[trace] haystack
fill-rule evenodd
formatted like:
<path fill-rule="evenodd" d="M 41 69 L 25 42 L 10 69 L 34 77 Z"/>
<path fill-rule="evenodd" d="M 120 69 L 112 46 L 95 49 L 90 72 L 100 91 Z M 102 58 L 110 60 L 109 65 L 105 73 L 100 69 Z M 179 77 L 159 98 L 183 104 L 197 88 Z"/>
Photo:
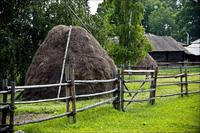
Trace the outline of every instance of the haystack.
<path fill-rule="evenodd" d="M 116 67 L 111 58 L 107 55 L 106 51 L 102 48 L 97 40 L 90 34 L 84 29 L 80 27 L 73 27 L 71 33 L 69 46 L 66 60 L 66 64 L 74 64 L 75 72 L 75 80 L 92 80 L 111 79 L 113 76 L 113 72 L 117 73 L 116 72 Z M 43 43 L 40 46 L 37 51 L 27 72 L 25 81 L 27 85 L 50 84 L 59 83 L 64 55 L 69 31 L 69 26 L 59 25 L 50 30 Z M 25 90 L 22 96 L 22 99 L 27 100 L 43 99 L 48 98 L 53 98 L 57 97 L 58 87 L 47 88 L 31 89 Z M 95 93 L 113 89 L 113 84 L 109 83 L 100 83 L 102 84 L 88 85 L 89 84 L 81 85 L 76 85 L 76 91 L 77 95 L 82 94 Z M 65 90 L 63 87 L 61 90 L 61 97 L 65 96 Z M 64 83 L 65 79 L 64 77 L 63 81 Z"/>
<path fill-rule="evenodd" d="M 151 68 L 155 69 L 157 66 L 157 62 L 148 54 L 147 54 L 144 59 L 138 62 L 136 66 L 139 67 Z"/>

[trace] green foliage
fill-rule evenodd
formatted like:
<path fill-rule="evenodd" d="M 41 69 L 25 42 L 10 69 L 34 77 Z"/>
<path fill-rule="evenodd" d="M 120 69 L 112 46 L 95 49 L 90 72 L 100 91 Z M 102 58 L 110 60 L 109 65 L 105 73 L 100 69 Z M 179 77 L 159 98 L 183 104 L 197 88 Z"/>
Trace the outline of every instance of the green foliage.
<path fill-rule="evenodd" d="M 71 7 L 74 12 L 82 19 L 84 23 L 88 23 L 90 26 L 90 21 L 89 8 L 87 4 L 87 0 L 75 0 L 77 1 L 65 0 L 60 1 L 58 0 L 53 1 L 51 0 L 40 0 L 42 1 L 34 0 L 25 1 L 27 0 L 16 1 L 4 0 L 0 2 L 0 79 L 6 78 L 9 80 L 13 80 L 17 81 L 17 84 L 24 84 L 25 74 L 30 64 L 34 54 L 39 46 L 39 45 L 44 39 L 50 29 L 56 25 L 60 24 L 69 25 L 82 25 L 82 23 L 76 18 L 72 12 L 69 7 Z"/>
<path fill-rule="evenodd" d="M 200 12 L 200 6 L 199 2 L 196 2 L 192 0 L 185 0 L 181 9 L 179 13 L 178 11 L 176 22 L 179 30 L 177 34 L 177 38 L 182 41 L 186 42 L 186 32 L 189 33 L 192 38 L 192 40 L 195 40 L 200 38 Z"/>
<path fill-rule="evenodd" d="M 97 16 L 95 20 L 98 26 L 100 27 L 96 33 L 95 36 L 100 42 L 108 52 L 108 53 L 114 60 L 116 64 L 124 64 L 128 63 L 129 60 L 134 64 L 139 60 L 145 56 L 147 52 L 151 50 L 151 49 L 150 45 L 148 41 L 144 36 L 144 29 L 141 24 L 141 22 L 143 18 L 143 7 L 142 3 L 135 1 L 131 0 L 120 1 L 122 0 L 107 0 L 109 1 L 105 1 L 99 6 Z M 112 39 L 116 36 L 119 40 L 119 44 L 112 41 Z"/>
<path fill-rule="evenodd" d="M 157 35 L 166 36 L 171 36 L 175 38 L 177 40 L 182 42 L 186 42 L 186 32 L 187 32 L 191 35 L 192 39 L 192 40 L 199 39 L 200 35 L 198 31 L 200 30 L 200 26 L 199 25 L 200 21 L 199 17 L 200 7 L 199 3 L 192 0 L 144 0 L 143 3 L 145 8 L 144 11 L 144 19 L 143 24 L 147 33 L 152 33 Z"/>

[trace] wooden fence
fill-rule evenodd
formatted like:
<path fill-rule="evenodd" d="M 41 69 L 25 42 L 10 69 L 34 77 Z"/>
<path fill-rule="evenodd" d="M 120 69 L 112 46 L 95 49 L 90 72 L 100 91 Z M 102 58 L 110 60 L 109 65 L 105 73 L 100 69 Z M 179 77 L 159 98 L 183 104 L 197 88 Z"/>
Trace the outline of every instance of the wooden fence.
<path fill-rule="evenodd" d="M 193 81 L 189 81 L 188 78 L 190 76 L 195 76 L 200 75 L 200 73 L 188 74 L 188 67 L 183 66 L 175 67 L 180 69 L 178 74 L 166 74 L 160 73 L 158 68 L 153 69 L 151 68 L 144 70 L 144 68 L 138 68 L 141 70 L 136 70 L 136 67 L 131 67 L 135 69 L 125 69 L 125 67 L 121 67 L 118 72 L 118 74 L 113 76 L 113 79 L 103 80 L 74 80 L 74 65 L 68 65 L 65 69 L 65 76 L 66 82 L 57 84 L 36 85 L 20 86 L 15 86 L 13 81 L 10 86 L 7 86 L 6 80 L 3 81 L 3 85 L 2 89 L 0 93 L 3 97 L 2 103 L 0 103 L 0 110 L 2 114 L 0 130 L 2 132 L 13 132 L 14 126 L 18 126 L 27 124 L 31 124 L 49 120 L 64 117 L 66 116 L 70 123 L 75 123 L 77 120 L 76 114 L 78 113 L 104 104 L 112 102 L 114 108 L 120 110 L 125 111 L 126 107 L 130 104 L 136 102 L 143 102 L 148 101 L 152 106 L 155 102 L 156 98 L 163 97 L 173 96 L 178 95 L 187 95 L 191 93 L 199 93 L 200 91 L 188 91 L 188 85 L 193 83 L 198 84 L 200 83 L 200 80 Z M 14 110 L 15 110 L 14 106 L 17 104 L 28 104 L 45 102 L 56 101 L 60 100 L 66 100 L 66 112 L 61 114 L 35 120 L 18 123 L 14 123 Z M 49 99 L 36 100 L 32 101 L 15 101 L 15 92 L 20 92 L 26 89 L 34 88 L 35 89 L 39 88 L 54 87 L 58 87 L 61 86 L 65 87 L 66 97 L 61 97 Z M 79 84 L 97 84 L 99 83 L 114 83 L 114 88 L 111 90 L 93 94 L 76 95 L 76 91 L 75 87 Z M 79 109 L 76 108 L 76 99 L 81 98 L 93 97 L 97 96 L 106 95 L 108 94 L 112 94 L 112 96 L 105 100 Z M 180 85 L 180 93 L 173 94 L 157 95 L 156 93 L 158 88 L 162 86 L 171 86 L 174 85 Z M 145 79 L 139 80 L 133 79 L 135 80 L 130 80 L 126 79 L 126 75 L 145 75 Z M 142 83 L 139 88 L 140 89 L 135 90 L 131 89 L 126 86 L 127 83 L 131 83 L 133 84 L 138 83 Z M 135 99 L 135 96 L 140 93 L 149 93 L 149 97 L 146 99 Z M 167 79 L 170 78 L 178 78 L 181 80 L 178 82 L 159 82 L 159 79 Z M 150 83 L 149 89 L 143 89 L 144 83 Z M 125 94 L 131 95 L 131 99 L 126 99 Z M 9 119 L 10 117 L 9 123 L 6 121 L 9 113 Z M 7 100 L 10 94 L 10 102 Z"/>
<path fill-rule="evenodd" d="M 0 96 L 2 93 L 3 97 L 3 101 L 0 105 L 0 108 L 2 112 L 2 118 L 0 131 L 3 132 L 13 132 L 13 127 L 15 126 L 19 126 L 23 125 L 36 123 L 40 122 L 54 119 L 59 118 L 66 116 L 69 121 L 70 122 L 74 123 L 77 121 L 76 114 L 78 113 L 101 105 L 112 102 L 114 107 L 114 108 L 118 109 L 120 108 L 119 103 L 120 105 L 119 99 L 119 95 L 120 89 L 118 83 L 120 79 L 120 78 L 116 76 L 112 79 L 106 80 L 75 80 L 74 77 L 74 69 L 72 64 L 69 68 L 69 64 L 65 69 L 66 81 L 67 79 L 66 83 L 53 84 L 41 85 L 16 86 L 15 86 L 13 81 L 11 85 L 12 86 L 7 86 L 5 80 L 3 82 L 3 87 L 1 92 L 0 90 Z M 14 123 L 14 105 L 19 104 L 28 104 L 46 102 L 54 101 L 58 101 L 59 100 L 66 100 L 66 111 L 65 113 L 52 116 L 35 120 L 22 122 L 20 123 Z M 58 86 L 63 86 L 65 87 L 66 95 L 65 97 L 54 98 L 50 99 L 46 99 L 30 101 L 15 101 L 14 96 L 15 96 L 15 92 L 20 92 L 26 90 L 24 89 L 36 88 L 34 89 L 41 88 L 51 87 L 55 87 Z M 111 90 L 92 94 L 78 95 L 76 95 L 75 88 L 76 84 L 97 84 L 99 83 L 114 83 L 114 88 Z M 78 109 L 76 107 L 76 99 L 81 98 L 95 97 L 96 96 L 106 95 L 107 94 L 112 94 L 112 96 L 105 100 L 85 107 Z M 10 114 L 10 122 L 8 125 L 6 122 L 8 110 L 9 108 Z M 8 94 L 11 94 L 11 102 L 7 101 Z"/>
<path fill-rule="evenodd" d="M 131 66 L 125 67 L 130 69 L 124 71 L 124 67 L 121 68 L 121 83 L 122 81 L 121 88 L 121 93 L 122 91 L 121 100 L 121 107 L 124 112 L 126 108 L 130 103 L 139 102 L 143 102 L 147 101 L 152 104 L 154 104 L 156 98 L 164 97 L 168 97 L 172 96 L 181 95 L 181 96 L 195 93 L 200 93 L 200 90 L 190 91 L 189 92 L 188 85 L 191 84 L 200 84 L 200 72 L 198 73 L 189 74 L 188 71 L 191 68 L 200 68 L 199 64 L 197 61 L 196 63 L 190 62 L 180 62 L 176 63 L 170 62 L 172 63 L 160 63 L 163 65 L 156 68 L 153 71 L 151 68 L 153 67 L 141 67 Z M 167 94 L 158 95 L 156 92 L 160 87 L 164 87 L 167 86 L 180 86 L 180 91 L 179 93 Z M 130 80 L 124 79 L 125 75 L 135 75 L 133 76 L 142 75 L 146 75 L 146 78 L 143 80 Z M 128 88 L 126 84 L 129 83 L 135 84 L 133 83 L 138 82 L 142 83 L 139 88 L 133 90 L 133 88 Z M 135 99 L 136 95 L 140 93 L 146 93 L 149 92 L 149 98 L 143 99 Z M 165 69 L 174 69 L 177 73 L 175 74 L 161 73 L 158 71 Z M 187 78 L 191 76 L 199 76 L 199 80 L 194 80 L 192 81 Z M 149 89 L 144 89 L 143 87 L 146 82 L 150 82 L 150 84 Z M 161 79 L 172 79 L 172 81 L 168 82 L 169 81 L 160 82 Z M 125 99 L 125 93 L 129 93 L 129 96 L 131 96 L 131 99 L 127 99 L 127 96 Z M 174 81 L 174 79 L 179 79 L 177 78 L 181 79 L 178 81 Z M 131 71 L 130 68 L 134 68 Z M 125 105 L 123 104 L 128 103 Z M 143 69 L 146 68 L 146 70 Z M 152 70 L 148 70 L 148 69 L 150 69 Z M 165 65 L 167 64 L 168 66 Z M 175 64 L 180 64 L 178 65 Z"/>

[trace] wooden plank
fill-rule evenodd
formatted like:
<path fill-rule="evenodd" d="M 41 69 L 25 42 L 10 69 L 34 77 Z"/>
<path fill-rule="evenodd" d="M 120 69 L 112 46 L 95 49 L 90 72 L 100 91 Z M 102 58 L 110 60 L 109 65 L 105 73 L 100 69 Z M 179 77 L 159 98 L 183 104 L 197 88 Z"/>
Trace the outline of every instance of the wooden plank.
<path fill-rule="evenodd" d="M 70 87 L 72 99 L 72 109 L 73 123 L 76 123 L 76 94 L 74 80 L 75 80 L 74 77 L 75 79 L 74 74 L 75 74 L 74 71 L 74 64 L 73 66 L 72 64 L 70 73 L 71 85 Z"/>
<path fill-rule="evenodd" d="M 0 133 L 9 133 L 9 126 L 5 126 L 3 127 L 0 128 Z"/>
<path fill-rule="evenodd" d="M 1 123 L 2 125 L 6 124 L 7 111 L 9 111 L 4 109 L 2 111 L 2 116 Z M 5 78 L 2 83 L 2 91 L 7 91 L 7 81 Z M 6 105 L 7 103 L 7 95 L 5 92 L 3 95 L 3 100 L 2 98 L 3 105 Z"/>
<path fill-rule="evenodd" d="M 70 67 L 68 63 L 65 68 L 65 80 L 66 82 L 70 79 L 70 75 L 69 77 L 70 73 Z M 66 112 L 70 112 L 70 99 L 66 99 Z M 65 86 L 65 89 L 66 97 L 70 97 L 71 98 L 70 94 L 70 90 L 69 86 Z M 70 119 L 68 117 L 70 116 L 67 116 L 67 119 Z"/>
<path fill-rule="evenodd" d="M 110 98 L 106 100 L 96 103 L 92 105 L 87 106 L 80 109 L 77 109 L 77 112 L 82 112 L 89 109 L 97 107 L 101 105 L 103 105 L 114 101 L 114 99 L 115 101 L 117 97 L 114 97 Z"/>
<path fill-rule="evenodd" d="M 171 94 L 160 95 L 155 96 L 157 97 L 167 97 L 180 95 L 185 94 L 185 92 L 181 93 L 177 93 Z"/>
<path fill-rule="evenodd" d="M 180 85 L 181 96 L 183 97 L 183 93 L 182 95 L 183 91 L 183 84 Z M 182 84 L 183 80 L 183 76 L 180 76 L 180 81 Z M 183 73 L 182 68 L 182 66 L 180 66 L 180 73 L 182 74 Z M 185 75 L 184 74 L 184 76 L 185 76 Z"/>
<path fill-rule="evenodd" d="M 124 80 L 125 83 L 138 82 L 151 82 L 155 79 L 152 78 L 152 79 L 139 80 Z"/>
<path fill-rule="evenodd" d="M 124 93 L 139 93 L 148 92 L 155 91 L 155 89 L 153 88 L 151 89 L 147 89 L 133 90 L 128 90 L 130 91 L 124 90 Z"/>
<path fill-rule="evenodd" d="M 28 104 L 39 103 L 46 102 L 55 101 L 62 100 L 66 100 L 71 98 L 71 96 L 69 96 L 65 97 L 55 98 L 50 99 L 46 99 L 31 101 L 25 101 L 15 102 L 15 104 Z"/>
<path fill-rule="evenodd" d="M 100 80 L 77 80 L 73 81 L 76 83 L 74 84 L 79 83 L 83 83 L 85 84 L 90 83 L 94 83 L 92 84 L 97 83 L 108 83 L 117 81 L 117 78 L 114 78 L 114 79 Z"/>
<path fill-rule="evenodd" d="M 11 83 L 11 96 L 10 111 L 10 126 L 9 130 L 10 132 L 14 132 L 14 116 L 15 102 L 15 84 L 12 80 Z"/>
<path fill-rule="evenodd" d="M 125 111 L 124 108 L 124 67 L 122 64 L 121 69 L 121 110 L 124 111 Z"/>
<path fill-rule="evenodd" d="M 152 100 L 156 98 L 157 97 L 151 97 L 153 98 L 143 99 L 131 99 L 133 100 L 129 99 L 125 99 L 124 102 L 144 102 Z"/>
<path fill-rule="evenodd" d="M 150 103 L 151 104 L 153 105 L 155 103 L 155 99 L 151 99 L 154 97 L 155 97 L 156 93 L 156 87 L 157 77 L 158 71 L 158 67 L 156 67 L 155 72 L 156 73 L 151 73 L 151 78 L 155 77 L 154 78 L 154 79 L 151 83 L 151 87 L 149 87 L 155 91 L 150 91 L 150 100 L 151 98 Z"/>
<path fill-rule="evenodd" d="M 70 85 L 70 83 L 60 83 L 56 84 L 52 84 L 38 85 L 33 85 L 19 86 L 15 86 L 15 89 L 30 89 L 33 88 L 31 89 L 36 88 L 44 88 L 51 87 L 64 86 Z M 12 86 L 8 86 L 8 89 L 12 88 L 10 87 Z"/>
<path fill-rule="evenodd" d="M 73 112 L 65 112 L 65 113 L 52 116 L 45 118 L 43 118 L 35 120 L 31 120 L 19 123 L 15 123 L 14 126 L 19 126 L 24 125 L 37 123 L 50 120 L 60 118 L 71 114 Z"/>
<path fill-rule="evenodd" d="M 9 105 L 0 105 L 0 110 L 4 110 L 7 109 L 8 110 L 9 109 Z"/>
<path fill-rule="evenodd" d="M 6 91 L 0 91 L 0 94 L 8 94 L 12 91 L 8 90 Z"/>
<path fill-rule="evenodd" d="M 113 93 L 117 91 L 117 88 L 107 91 L 97 93 L 91 94 L 80 95 L 76 95 L 76 98 L 84 98 L 98 96 L 108 94 Z"/>
<path fill-rule="evenodd" d="M 177 83 L 171 83 L 161 84 L 157 84 L 158 88 L 160 86 L 172 86 L 176 85 L 185 84 L 187 82 L 181 82 L 183 83 L 179 82 Z"/>
<path fill-rule="evenodd" d="M 156 71 L 154 70 L 123 70 L 123 72 L 128 73 L 154 73 Z"/>
<path fill-rule="evenodd" d="M 185 83 L 186 81 L 185 86 L 185 94 L 188 95 L 188 75 L 187 77 L 188 71 L 186 66 L 185 71 Z"/>
<path fill-rule="evenodd" d="M 68 52 L 69 45 L 71 34 L 72 29 L 72 25 L 70 25 L 68 35 L 67 41 L 65 49 L 65 51 L 63 59 L 62 68 L 60 78 L 60 82 L 58 83 L 62 83 L 64 74 L 64 70 L 66 65 L 66 60 Z M 61 87 L 63 86 L 59 86 L 57 96 L 58 99 L 60 97 Z"/>

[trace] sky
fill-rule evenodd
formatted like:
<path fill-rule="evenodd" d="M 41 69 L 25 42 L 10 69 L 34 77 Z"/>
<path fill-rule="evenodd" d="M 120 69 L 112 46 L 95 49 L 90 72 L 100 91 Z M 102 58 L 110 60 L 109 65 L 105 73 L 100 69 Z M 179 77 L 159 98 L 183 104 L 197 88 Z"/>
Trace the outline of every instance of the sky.
<path fill-rule="evenodd" d="M 88 2 L 90 9 L 90 13 L 94 15 L 96 12 L 98 5 L 98 4 L 103 2 L 103 0 L 89 0 Z"/>

